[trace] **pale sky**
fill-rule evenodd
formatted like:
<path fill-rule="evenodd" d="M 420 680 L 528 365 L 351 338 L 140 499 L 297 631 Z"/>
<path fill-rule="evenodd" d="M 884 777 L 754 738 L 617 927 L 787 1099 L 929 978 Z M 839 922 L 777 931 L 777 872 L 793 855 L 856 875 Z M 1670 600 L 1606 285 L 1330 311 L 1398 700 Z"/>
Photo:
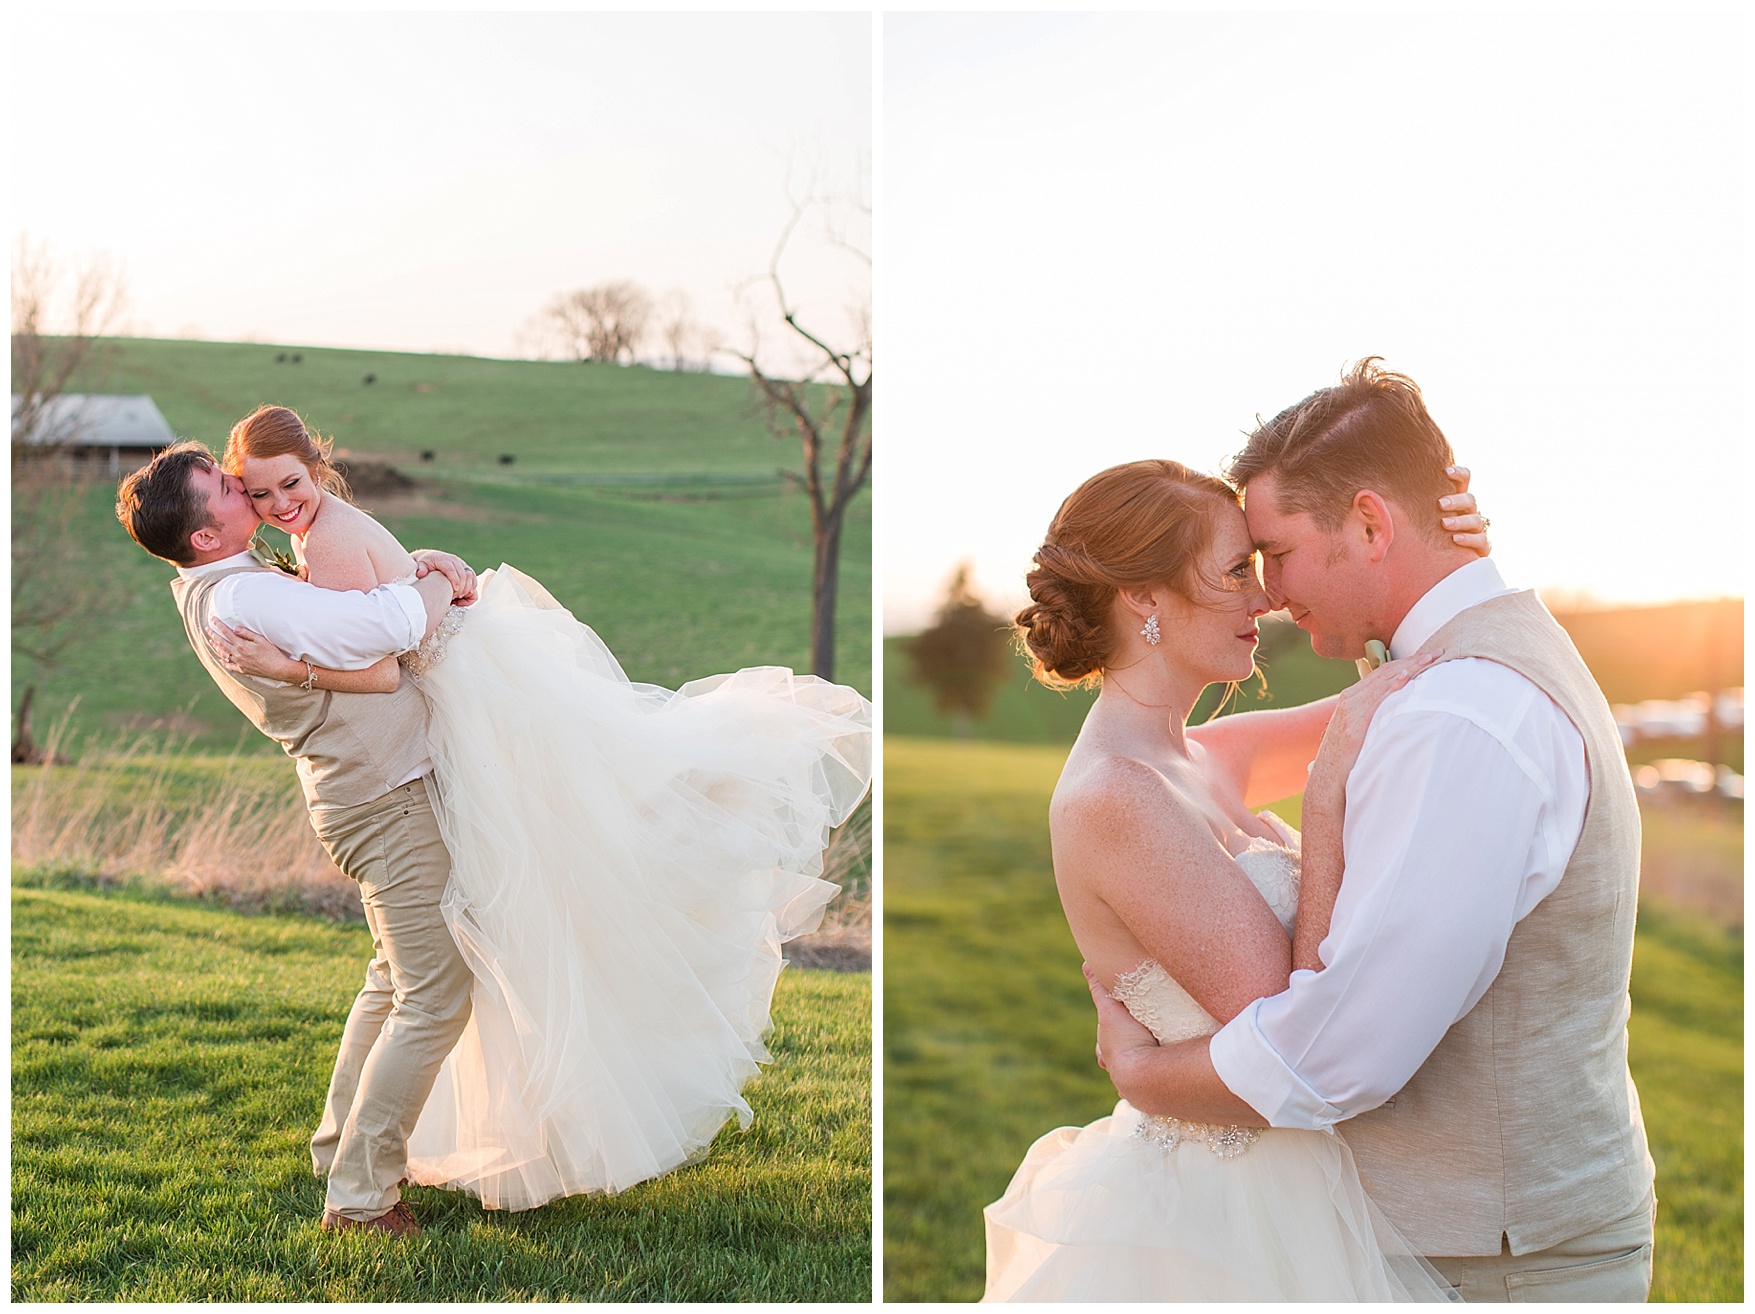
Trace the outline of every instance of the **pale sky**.
<path fill-rule="evenodd" d="M 815 167 L 822 189 L 854 203 L 870 197 L 872 20 L 867 14 L 317 13 L 15 14 L 9 17 L 10 225 L 71 255 L 107 251 L 126 268 L 132 329 L 150 335 L 516 355 L 520 326 L 556 292 L 631 277 L 657 296 L 680 289 L 720 337 L 748 342 L 733 288 L 763 272 L 788 216 L 787 180 L 802 193 Z M 869 270 L 830 243 L 814 217 L 791 244 L 783 270 L 796 300 L 831 328 L 869 282 Z M 869 249 L 869 219 L 851 213 L 849 236 Z"/>
<path fill-rule="evenodd" d="M 879 336 L 885 347 L 881 474 L 885 629 L 918 628 L 960 557 L 994 601 L 1020 603 L 1031 555 L 1061 499 L 1089 474 L 1123 460 L 1160 455 L 1216 471 L 1252 427 L 1372 353 L 1418 380 L 1494 523 L 1495 557 L 1511 582 L 1618 601 L 1742 594 L 1744 586 L 1747 151 L 1745 35 L 1731 15 L 887 15 L 884 24 Z"/>

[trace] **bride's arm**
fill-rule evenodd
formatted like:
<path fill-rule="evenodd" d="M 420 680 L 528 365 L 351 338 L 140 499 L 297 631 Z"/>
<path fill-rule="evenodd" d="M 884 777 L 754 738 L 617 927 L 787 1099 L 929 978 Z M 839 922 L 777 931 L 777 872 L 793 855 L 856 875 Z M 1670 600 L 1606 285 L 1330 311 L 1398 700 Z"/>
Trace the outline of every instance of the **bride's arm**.
<path fill-rule="evenodd" d="M 1306 775 L 1340 696 L 1334 695 L 1301 706 L 1236 713 L 1188 729 L 1188 739 L 1205 750 L 1205 771 L 1223 782 L 1252 811 L 1304 791 Z"/>
<path fill-rule="evenodd" d="M 337 692 L 362 693 L 393 693 L 400 685 L 401 669 L 396 656 L 386 656 L 365 669 L 339 670 L 289 657 L 266 638 L 247 628 L 233 628 L 214 618 L 209 623 L 207 633 L 210 646 L 222 666 L 237 673 L 274 680 Z"/>

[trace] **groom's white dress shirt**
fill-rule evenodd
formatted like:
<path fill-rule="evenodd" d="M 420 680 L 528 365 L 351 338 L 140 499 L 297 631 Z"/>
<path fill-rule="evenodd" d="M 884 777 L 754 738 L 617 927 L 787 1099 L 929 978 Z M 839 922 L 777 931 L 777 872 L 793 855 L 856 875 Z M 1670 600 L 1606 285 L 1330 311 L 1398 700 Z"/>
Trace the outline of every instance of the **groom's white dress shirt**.
<path fill-rule="evenodd" d="M 212 615 L 229 626 L 250 628 L 295 658 L 336 670 L 364 669 L 387 655 L 403 653 L 421 643 L 426 624 L 426 611 L 419 592 L 410 585 L 386 584 L 367 593 L 319 589 L 282 571 L 253 569 L 229 576 L 213 588 Z M 261 565 L 248 551 L 218 561 L 177 569 L 181 577 L 190 578 Z"/>
<path fill-rule="evenodd" d="M 248 551 L 218 561 L 176 569 L 185 579 L 238 570 L 213 587 L 210 615 L 233 627 L 245 627 L 265 637 L 288 655 L 335 670 L 364 669 L 388 655 L 399 654 L 420 645 L 426 629 L 426 610 L 418 590 L 407 584 L 386 584 L 366 593 L 318 588 L 283 571 L 254 569 L 262 564 Z M 432 771 L 432 761 L 424 759 L 394 784 L 401 786 Z M 248 676 L 263 685 L 280 686 L 283 682 Z"/>
<path fill-rule="evenodd" d="M 1560 709 L 1530 681 L 1497 662 L 1471 658 L 1439 663 L 1386 699 L 1376 712 L 1347 785 L 1344 827 L 1345 875 L 1321 954 L 1326 970 L 1293 972 L 1287 991 L 1252 1003 L 1211 1038 L 1211 1059 L 1224 1084 L 1276 1127 L 1321 1129 L 1383 1105 L 1413 1076 L 1452 1026 L 1476 1006 L 1500 970 L 1513 927 L 1558 885 L 1582 831 L 1590 785 L 1582 737 Z M 1464 565 L 1437 584 L 1408 612 L 1389 645 L 1391 658 L 1408 657 L 1457 613 L 1509 591 L 1490 559 Z"/>

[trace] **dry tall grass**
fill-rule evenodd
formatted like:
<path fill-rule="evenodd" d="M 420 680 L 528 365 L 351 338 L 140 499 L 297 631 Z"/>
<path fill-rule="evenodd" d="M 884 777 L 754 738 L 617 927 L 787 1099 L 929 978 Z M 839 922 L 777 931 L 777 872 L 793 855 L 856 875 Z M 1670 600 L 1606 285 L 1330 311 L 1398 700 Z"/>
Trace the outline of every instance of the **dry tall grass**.
<path fill-rule="evenodd" d="M 181 756 L 145 738 L 86 751 L 75 761 L 47 767 L 14 767 L 11 820 L 13 869 L 26 883 L 101 888 L 127 887 L 171 897 L 201 899 L 247 912 L 292 911 L 337 920 L 363 920 L 357 886 L 336 868 L 316 840 L 287 765 L 270 758 L 228 759 Z M 804 965 L 869 965 L 871 918 L 871 812 L 868 804 L 835 833 L 825 856 L 825 874 L 846 892 L 829 907 L 821 930 L 799 941 L 787 955 Z"/>
<path fill-rule="evenodd" d="M 184 767 L 188 760 L 141 740 L 106 751 L 88 751 L 71 765 L 15 769 L 11 816 L 13 864 L 34 883 L 71 884 L 108 888 L 127 886 L 163 894 L 213 901 L 245 912 L 296 911 L 336 920 L 363 920 L 357 887 L 333 865 L 314 836 L 298 796 L 288 790 L 285 780 L 259 771 L 221 770 L 209 786 L 192 785 Z"/>

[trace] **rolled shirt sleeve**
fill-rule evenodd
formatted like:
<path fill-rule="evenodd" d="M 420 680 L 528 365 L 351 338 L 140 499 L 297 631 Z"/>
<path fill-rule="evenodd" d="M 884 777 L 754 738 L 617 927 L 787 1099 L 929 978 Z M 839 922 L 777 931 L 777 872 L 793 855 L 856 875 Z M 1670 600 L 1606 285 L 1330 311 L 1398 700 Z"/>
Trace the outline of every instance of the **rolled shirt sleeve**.
<path fill-rule="evenodd" d="M 213 589 L 212 614 L 229 625 L 246 627 L 264 636 L 290 656 L 336 670 L 365 669 L 386 656 L 403 653 L 419 644 L 426 628 L 426 608 L 417 589 L 405 584 L 385 584 L 367 593 L 318 588 L 283 572 L 250 572 L 228 575 Z"/>
<path fill-rule="evenodd" d="M 1221 1080 L 1274 1126 L 1319 1129 L 1380 1106 L 1406 1084 L 1451 1027 L 1481 999 L 1500 970 L 1512 929 L 1559 882 L 1582 827 L 1585 796 L 1582 739 L 1556 706 L 1523 678 L 1493 663 L 1469 660 L 1442 664 L 1380 706 L 1348 785 L 1344 828 L 1345 874 L 1328 935 L 1319 948 L 1326 970 L 1295 972 L 1284 993 L 1252 1003 L 1212 1038 L 1210 1055 Z"/>

